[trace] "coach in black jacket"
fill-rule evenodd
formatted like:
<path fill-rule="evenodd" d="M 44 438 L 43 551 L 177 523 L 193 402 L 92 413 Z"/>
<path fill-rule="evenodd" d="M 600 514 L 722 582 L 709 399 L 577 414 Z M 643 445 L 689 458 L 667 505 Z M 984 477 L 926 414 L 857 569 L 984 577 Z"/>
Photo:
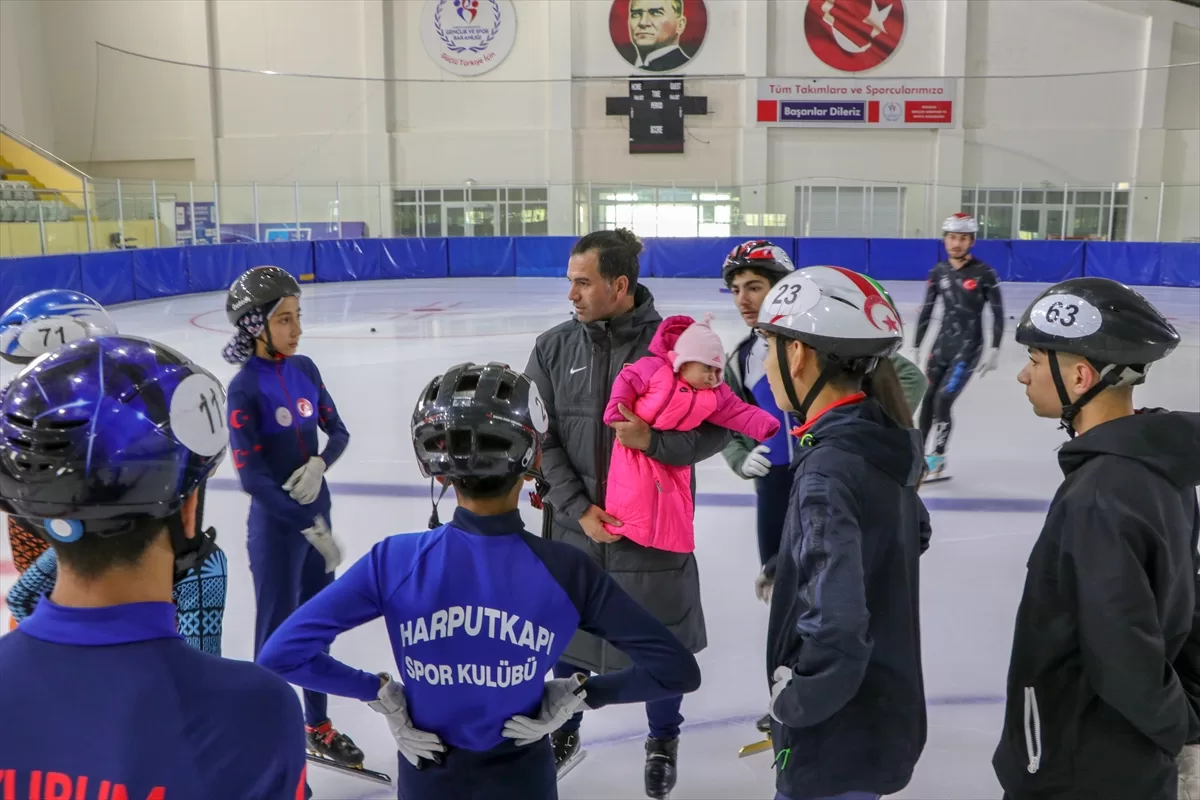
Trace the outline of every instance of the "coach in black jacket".
<path fill-rule="evenodd" d="M 1143 380 L 1148 364 L 1169 354 L 1179 339 L 1174 330 L 1143 297 L 1115 282 L 1085 277 L 1053 286 L 1028 309 L 1018 329 L 1017 341 L 1030 348 L 1030 361 L 1018 376 L 1037 415 L 1061 418 L 1074 437 L 1058 454 L 1064 477 L 1031 555 L 1014 635 L 1004 729 L 992 763 L 1010 800 L 1173 800 L 1176 796 L 1175 759 L 1186 742 L 1200 735 L 1200 610 L 1197 606 L 1200 522 L 1195 487 L 1200 481 L 1200 413 L 1133 412 L 1131 386 Z"/>
<path fill-rule="evenodd" d="M 623 366 L 649 354 L 649 344 L 662 320 L 649 290 L 637 284 L 640 243 L 628 230 L 589 233 L 575 244 L 568 272 L 572 287 L 567 297 L 575 305 L 575 317 L 539 335 L 525 372 L 536 384 L 548 409 L 550 427 L 543 450 L 543 474 L 549 489 L 544 498 L 552 515 L 551 537 L 583 549 L 630 595 L 670 629 L 693 654 L 707 646 L 696 556 L 646 548 L 630 540 L 609 535 L 601 524 L 616 522 L 603 509 L 611 451 L 616 440 L 665 464 L 687 467 L 720 452 L 731 436 L 726 429 L 706 423 L 689 432 L 654 431 L 641 421 L 606 426 L 602 420 L 614 380 Z M 675 743 L 682 720 L 678 702 L 661 701 L 647 706 L 655 768 L 647 767 L 647 794 L 659 797 L 673 782 Z M 628 657 L 598 637 L 579 630 L 571 642 L 556 673 L 567 675 L 581 667 L 601 674 L 630 666 Z M 578 746 L 572 735 L 579 723 L 577 718 L 562 728 L 554 742 L 560 768 Z"/>

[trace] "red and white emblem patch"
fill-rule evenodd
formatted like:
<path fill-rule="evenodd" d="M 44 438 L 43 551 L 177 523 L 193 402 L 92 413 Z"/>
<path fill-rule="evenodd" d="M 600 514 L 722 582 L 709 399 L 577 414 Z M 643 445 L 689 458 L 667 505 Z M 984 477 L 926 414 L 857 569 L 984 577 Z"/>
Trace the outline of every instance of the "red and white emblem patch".
<path fill-rule="evenodd" d="M 313 412 L 313 407 L 310 401 L 305 398 L 300 398 L 297 403 L 297 409 L 301 417 L 307 418 L 312 416 Z"/>
<path fill-rule="evenodd" d="M 844 72 L 861 72 L 878 66 L 890 58 L 901 42 L 905 26 L 905 12 L 902 0 L 809 0 L 805 16 L 805 36 L 811 50 L 826 65 Z"/>

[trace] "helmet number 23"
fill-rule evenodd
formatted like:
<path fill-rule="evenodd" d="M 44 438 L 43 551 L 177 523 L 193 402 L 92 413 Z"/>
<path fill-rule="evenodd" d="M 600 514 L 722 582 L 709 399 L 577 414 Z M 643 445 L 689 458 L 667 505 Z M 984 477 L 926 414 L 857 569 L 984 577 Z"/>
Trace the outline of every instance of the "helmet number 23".
<path fill-rule="evenodd" d="M 1061 302 L 1053 302 L 1047 310 L 1045 317 L 1047 322 L 1054 323 L 1065 327 L 1069 327 L 1073 325 L 1079 312 L 1079 306 L 1068 304 Z"/>

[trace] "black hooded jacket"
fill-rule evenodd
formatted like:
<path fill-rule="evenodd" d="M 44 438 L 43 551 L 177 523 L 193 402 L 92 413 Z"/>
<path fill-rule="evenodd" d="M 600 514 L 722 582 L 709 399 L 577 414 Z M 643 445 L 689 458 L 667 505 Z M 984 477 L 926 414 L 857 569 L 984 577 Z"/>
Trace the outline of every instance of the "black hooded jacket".
<path fill-rule="evenodd" d="M 768 633 L 768 681 L 780 665 L 792 668 L 793 678 L 772 706 L 778 792 L 795 800 L 859 790 L 888 795 L 906 787 L 926 741 L 926 715 L 920 644 L 918 559 L 929 543 L 929 516 L 915 489 L 923 462 L 918 433 L 895 424 L 876 401 L 860 396 L 827 409 L 800 430 L 793 485 L 775 575 Z"/>
<path fill-rule="evenodd" d="M 1063 445 L 1058 458 L 1065 475 L 1028 562 L 1026 583 L 1017 616 L 1008 680 L 1004 728 L 992 762 L 1000 782 L 1013 800 L 1162 800 L 1175 797 L 1175 759 L 1184 744 L 1200 735 L 1200 615 L 1197 608 L 1200 518 L 1194 486 L 1200 483 L 1200 413 L 1142 413 L 1105 422 Z"/>

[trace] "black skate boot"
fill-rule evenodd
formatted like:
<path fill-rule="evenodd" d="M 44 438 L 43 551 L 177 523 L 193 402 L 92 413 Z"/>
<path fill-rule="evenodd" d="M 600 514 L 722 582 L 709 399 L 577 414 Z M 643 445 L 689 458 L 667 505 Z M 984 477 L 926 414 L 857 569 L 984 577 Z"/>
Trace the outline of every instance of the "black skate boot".
<path fill-rule="evenodd" d="M 771 717 L 769 713 L 761 717 L 756 723 L 756 729 L 760 732 L 766 734 L 771 734 Z"/>
<path fill-rule="evenodd" d="M 316 727 L 306 725 L 307 749 L 313 755 L 341 766 L 359 769 L 363 768 L 364 754 L 348 736 L 336 730 L 328 719 Z"/>
<path fill-rule="evenodd" d="M 644 773 L 645 794 L 654 800 L 666 800 L 675 786 L 677 778 L 676 767 L 678 744 L 678 737 L 667 740 L 657 739 L 651 736 L 647 738 L 645 746 L 646 758 Z"/>
<path fill-rule="evenodd" d="M 580 740 L 577 731 L 568 731 L 560 729 L 550 734 L 550 739 L 554 754 L 557 774 L 557 779 L 560 780 L 586 756 L 586 752 L 580 749 Z"/>

